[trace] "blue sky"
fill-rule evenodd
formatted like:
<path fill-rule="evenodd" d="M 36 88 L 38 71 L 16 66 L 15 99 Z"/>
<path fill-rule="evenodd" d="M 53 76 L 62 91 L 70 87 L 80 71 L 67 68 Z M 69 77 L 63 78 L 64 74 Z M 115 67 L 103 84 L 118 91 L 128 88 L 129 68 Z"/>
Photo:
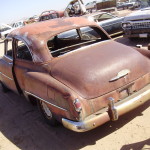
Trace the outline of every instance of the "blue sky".
<path fill-rule="evenodd" d="M 34 15 L 39 15 L 42 11 L 49 10 L 63 10 L 67 5 L 70 1 L 71 0 L 0 0 L 0 23 L 11 23 L 15 21 L 17 21 L 23 18 L 30 17 Z M 85 3 L 91 0 L 83 0 Z"/>

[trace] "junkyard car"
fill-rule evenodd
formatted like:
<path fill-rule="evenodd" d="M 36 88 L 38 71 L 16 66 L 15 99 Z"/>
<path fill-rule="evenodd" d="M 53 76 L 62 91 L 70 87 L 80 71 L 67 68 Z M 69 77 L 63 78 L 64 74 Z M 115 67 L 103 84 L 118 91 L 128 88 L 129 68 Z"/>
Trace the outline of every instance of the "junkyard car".
<path fill-rule="evenodd" d="M 133 7 L 133 3 L 129 2 L 118 2 L 117 5 L 117 9 L 128 9 Z"/>
<path fill-rule="evenodd" d="M 133 13 L 132 13 L 125 17 L 123 22 L 122 25 L 125 34 L 124 35 L 125 37 L 134 38 L 138 37 L 141 38 L 145 38 L 150 37 L 150 7 L 148 8 L 142 9 Z"/>
<path fill-rule="evenodd" d="M 60 18 L 64 16 L 64 13 L 60 11 L 50 10 L 42 12 L 40 16 L 39 17 L 38 21 L 40 22 L 41 21 L 52 20 L 50 19 Z"/>
<path fill-rule="evenodd" d="M 5 41 L 5 55 L 0 60 L 0 79 L 4 92 L 8 88 L 18 93 L 23 95 L 31 101 L 36 101 L 45 119 L 52 125 L 56 125 L 57 121 L 61 122 L 68 129 L 79 132 L 87 131 L 97 127 L 105 123 L 110 120 L 117 120 L 118 117 L 139 106 L 150 99 L 150 55 L 149 51 L 134 49 L 111 40 L 108 34 L 94 22 L 92 22 L 85 18 L 71 17 L 73 18 L 55 19 L 39 23 L 31 24 L 12 32 L 7 37 Z"/>
<path fill-rule="evenodd" d="M 118 33 L 123 33 L 122 24 L 124 17 L 119 17 L 115 16 L 110 13 L 104 12 L 98 12 L 90 14 L 89 14 L 82 16 L 88 18 L 89 20 L 93 20 L 93 21 L 97 22 L 97 24 L 101 26 L 109 35 L 120 34 Z"/>
<path fill-rule="evenodd" d="M 12 27 L 6 24 L 0 24 L 0 38 L 4 40 L 6 37 L 13 29 Z"/>

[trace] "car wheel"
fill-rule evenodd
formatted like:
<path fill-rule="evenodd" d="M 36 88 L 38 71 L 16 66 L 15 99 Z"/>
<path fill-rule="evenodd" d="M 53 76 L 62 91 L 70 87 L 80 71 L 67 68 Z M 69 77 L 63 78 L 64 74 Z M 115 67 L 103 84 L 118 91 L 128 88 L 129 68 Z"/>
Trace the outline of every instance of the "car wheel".
<path fill-rule="evenodd" d="M 38 107 L 42 115 L 47 123 L 52 126 L 57 126 L 59 123 L 55 118 L 53 114 L 49 108 L 46 103 L 40 100 L 38 100 L 37 105 L 38 103 Z"/>
<path fill-rule="evenodd" d="M 8 93 L 6 92 L 11 91 L 1 82 L 2 91 L 5 93 Z"/>

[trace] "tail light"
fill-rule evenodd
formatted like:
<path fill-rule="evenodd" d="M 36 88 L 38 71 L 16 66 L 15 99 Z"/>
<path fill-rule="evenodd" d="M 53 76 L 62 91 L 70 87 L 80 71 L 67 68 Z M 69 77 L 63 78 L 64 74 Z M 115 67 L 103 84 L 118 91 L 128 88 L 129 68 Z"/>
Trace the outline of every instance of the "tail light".
<path fill-rule="evenodd" d="M 81 104 L 79 100 L 80 99 L 75 99 L 73 103 L 76 111 L 79 112 L 81 112 L 82 109 Z"/>

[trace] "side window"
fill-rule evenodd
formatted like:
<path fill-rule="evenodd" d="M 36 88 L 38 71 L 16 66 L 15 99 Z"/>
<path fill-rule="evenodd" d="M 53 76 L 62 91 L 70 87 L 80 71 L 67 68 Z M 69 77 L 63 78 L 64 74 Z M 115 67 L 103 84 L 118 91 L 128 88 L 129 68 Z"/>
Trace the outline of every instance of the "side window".
<path fill-rule="evenodd" d="M 103 40 L 107 40 L 108 39 L 107 35 L 104 34 L 100 29 L 95 27 L 91 27 L 87 26 L 88 27 L 81 27 L 79 30 L 79 28 L 63 32 L 63 33 L 58 34 L 47 41 L 47 45 L 49 49 L 51 54 L 53 57 L 57 57 L 64 54 L 82 47 L 98 42 Z"/>
<path fill-rule="evenodd" d="M 7 39 L 9 40 L 5 40 L 5 56 L 9 57 L 9 58 L 13 59 L 13 55 L 12 46 L 12 39 Z"/>
<path fill-rule="evenodd" d="M 30 51 L 26 45 L 25 44 L 25 43 L 19 40 L 16 42 L 17 53 L 16 51 L 16 58 L 25 60 L 30 61 L 32 61 L 32 56 Z"/>

